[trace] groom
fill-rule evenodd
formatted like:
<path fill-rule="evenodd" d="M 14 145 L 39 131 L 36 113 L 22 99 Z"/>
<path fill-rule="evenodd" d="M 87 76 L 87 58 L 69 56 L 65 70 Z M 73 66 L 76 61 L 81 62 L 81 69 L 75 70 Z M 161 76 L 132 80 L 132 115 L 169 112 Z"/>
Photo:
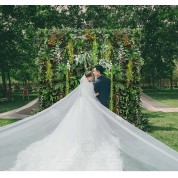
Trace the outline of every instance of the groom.
<path fill-rule="evenodd" d="M 105 76 L 104 75 L 104 70 L 103 66 L 99 65 L 96 65 L 93 69 L 93 73 L 95 76 L 94 87 L 95 93 L 99 93 L 99 95 L 97 95 L 97 97 L 101 103 L 102 104 L 106 107 L 109 108 L 109 104 L 110 88 L 110 79 Z"/>

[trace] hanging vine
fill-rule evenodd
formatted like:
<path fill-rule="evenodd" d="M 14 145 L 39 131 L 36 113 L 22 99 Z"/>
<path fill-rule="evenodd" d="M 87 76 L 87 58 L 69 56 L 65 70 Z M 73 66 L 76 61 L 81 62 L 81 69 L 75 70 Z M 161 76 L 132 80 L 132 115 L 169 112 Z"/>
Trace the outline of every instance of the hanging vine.
<path fill-rule="evenodd" d="M 112 47 L 111 42 L 108 40 L 106 40 L 106 49 L 105 56 L 104 56 L 107 62 L 110 62 L 110 59 Z"/>
<path fill-rule="evenodd" d="M 69 83 L 69 78 L 70 64 L 68 60 L 66 67 L 66 93 L 64 94 L 68 95 L 69 93 L 69 88 L 70 90 Z"/>
<path fill-rule="evenodd" d="M 93 62 L 95 66 L 98 62 L 98 58 L 97 54 L 98 50 L 97 51 L 98 45 L 96 39 L 96 34 L 94 35 L 93 46 L 92 50 L 93 58 Z"/>
<path fill-rule="evenodd" d="M 128 88 L 130 83 L 133 79 L 133 70 L 132 72 L 133 68 L 133 65 L 132 60 L 129 60 L 128 64 L 127 65 L 126 75 L 127 77 L 127 86 Z"/>
<path fill-rule="evenodd" d="M 111 83 L 110 92 L 110 102 L 109 107 L 112 112 L 114 110 L 114 106 L 113 102 L 114 92 L 113 79 L 113 67 L 111 62 L 110 78 Z"/>
<path fill-rule="evenodd" d="M 70 39 L 67 46 L 66 47 L 68 51 L 69 56 L 69 60 L 71 64 L 73 64 L 74 56 L 74 52 L 73 41 L 74 40 Z"/>
<path fill-rule="evenodd" d="M 52 66 L 49 58 L 46 62 L 46 80 L 49 81 L 50 85 L 52 84 L 52 80 L 53 76 Z"/>

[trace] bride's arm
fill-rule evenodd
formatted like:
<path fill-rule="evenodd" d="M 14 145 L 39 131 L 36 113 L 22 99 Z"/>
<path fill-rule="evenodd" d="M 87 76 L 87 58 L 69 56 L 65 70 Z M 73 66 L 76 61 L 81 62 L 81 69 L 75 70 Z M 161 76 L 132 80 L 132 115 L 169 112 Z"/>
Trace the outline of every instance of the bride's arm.
<path fill-rule="evenodd" d="M 96 91 L 99 89 L 97 89 L 95 84 L 93 83 L 95 82 L 92 82 L 93 84 L 93 88 L 95 92 L 95 96 L 98 96 L 99 94 L 100 93 Z"/>

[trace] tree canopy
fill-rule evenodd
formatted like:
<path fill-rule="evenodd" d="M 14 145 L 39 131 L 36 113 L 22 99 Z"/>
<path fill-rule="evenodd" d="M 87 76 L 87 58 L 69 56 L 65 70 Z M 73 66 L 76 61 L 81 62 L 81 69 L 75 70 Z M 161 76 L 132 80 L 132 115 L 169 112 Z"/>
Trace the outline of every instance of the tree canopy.
<path fill-rule="evenodd" d="M 142 78 L 148 82 L 151 78 L 153 82 L 161 78 L 173 78 L 173 73 L 175 66 L 174 62 L 177 58 L 178 43 L 177 45 L 178 31 L 177 32 L 178 23 L 178 6 L 103 6 L 105 5 L 97 6 L 78 6 L 74 5 L 70 6 L 24 6 L 8 6 L 4 5 L 0 7 L 0 55 L 0 68 L 3 86 L 6 90 L 7 86 L 6 82 L 8 79 L 10 84 L 10 76 L 18 78 L 24 82 L 37 78 L 37 73 L 38 67 L 35 61 L 39 50 L 36 44 L 36 32 L 40 29 L 50 28 L 54 27 L 62 29 L 63 28 L 96 28 L 114 29 L 123 28 L 139 28 L 142 33 L 142 42 L 140 46 L 142 58 L 144 59 L 144 65 L 142 69 Z M 15 76 L 16 72 L 19 74 Z"/>

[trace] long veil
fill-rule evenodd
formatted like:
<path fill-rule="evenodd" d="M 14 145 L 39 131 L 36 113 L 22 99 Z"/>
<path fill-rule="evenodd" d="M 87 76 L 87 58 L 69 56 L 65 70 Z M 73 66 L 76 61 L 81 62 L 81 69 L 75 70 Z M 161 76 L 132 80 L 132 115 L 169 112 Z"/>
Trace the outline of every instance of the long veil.
<path fill-rule="evenodd" d="M 178 170 L 178 153 L 172 149 L 134 126 L 99 103 L 95 96 L 92 83 L 87 80 L 85 76 L 83 76 L 79 86 L 64 98 L 50 107 L 37 114 L 7 126 L 0 128 L 0 170 L 74 170 L 123 170 L 127 171 L 131 170 L 136 171 L 143 171 L 148 170 L 152 171 L 156 170 L 161 171 L 174 171 Z"/>

